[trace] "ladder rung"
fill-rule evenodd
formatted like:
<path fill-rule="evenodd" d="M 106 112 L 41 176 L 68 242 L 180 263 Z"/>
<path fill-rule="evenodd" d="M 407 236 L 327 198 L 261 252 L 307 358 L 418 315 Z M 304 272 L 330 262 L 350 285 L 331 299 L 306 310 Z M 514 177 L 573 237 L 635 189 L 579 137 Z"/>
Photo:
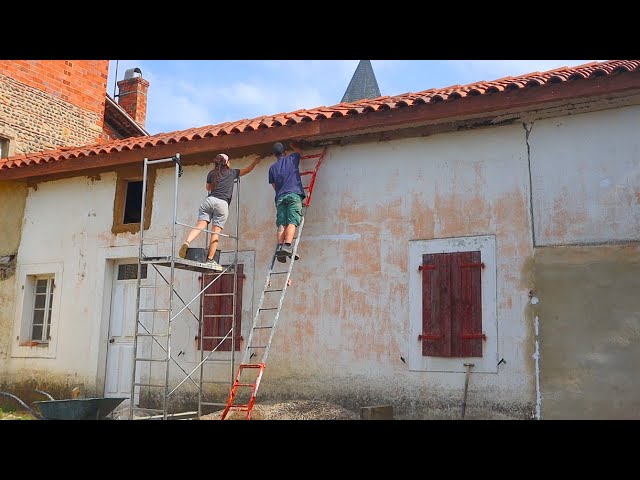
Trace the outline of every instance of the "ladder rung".
<path fill-rule="evenodd" d="M 260 308 L 257 310 L 278 310 L 278 307 L 269 307 L 267 308 Z"/>
<path fill-rule="evenodd" d="M 254 326 L 253 329 L 262 329 L 273 328 L 273 325 L 268 325 L 264 326 Z"/>
<path fill-rule="evenodd" d="M 280 271 L 278 272 L 270 272 L 270 275 L 281 274 L 285 274 L 289 272 L 287 271 Z"/>
<path fill-rule="evenodd" d="M 267 346 L 265 345 L 263 346 L 247 346 L 247 348 L 257 349 L 262 348 L 267 348 Z"/>
<path fill-rule="evenodd" d="M 285 290 L 283 289 L 271 289 L 263 291 L 266 293 L 275 292 L 279 292 Z"/>
<path fill-rule="evenodd" d="M 255 383 L 234 383 L 233 387 L 254 387 L 255 385 Z"/>
<path fill-rule="evenodd" d="M 245 405 L 230 405 L 229 408 L 231 410 L 237 410 L 244 411 L 248 411 L 249 405 L 247 404 Z"/>

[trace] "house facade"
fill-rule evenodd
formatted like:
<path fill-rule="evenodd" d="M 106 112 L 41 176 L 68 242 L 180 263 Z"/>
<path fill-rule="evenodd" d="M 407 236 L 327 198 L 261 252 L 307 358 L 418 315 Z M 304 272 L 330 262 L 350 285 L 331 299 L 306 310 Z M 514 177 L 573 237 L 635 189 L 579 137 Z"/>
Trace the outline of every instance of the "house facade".
<path fill-rule="evenodd" d="M 72 149 L 13 156 L 0 163 L 0 194 L 8 199 L 21 191 L 24 199 L 0 216 L 0 256 L 17 251 L 15 273 L 0 280 L 0 384 L 3 390 L 25 393 L 36 387 L 61 394 L 78 385 L 90 396 L 125 394 L 131 378 L 119 342 L 129 337 L 135 307 L 140 231 L 128 195 L 143 178 L 143 160 L 181 156 L 183 171 L 177 180 L 173 163 L 149 170 L 144 229 L 147 255 L 172 255 L 188 230 L 174 230 L 174 200 L 179 223 L 193 225 L 212 157 L 225 151 L 239 169 L 259 154 L 268 156 L 237 185 L 238 210 L 232 209 L 226 232 L 239 231 L 239 351 L 244 348 L 275 245 L 273 189 L 267 184 L 270 145 L 276 141 L 301 140 L 305 156 L 324 151 L 298 249 L 298 254 L 257 400 L 313 399 L 333 402 L 354 410 L 368 405 L 392 405 L 396 419 L 459 419 L 464 403 L 467 418 L 510 419 L 603 418 L 640 418 L 634 359 L 640 356 L 638 344 L 640 263 L 640 140 L 636 134 L 640 119 L 640 61 L 609 61 L 452 88 L 370 99 L 232 123 Z M 172 388 L 181 384 L 209 346 L 198 338 L 202 309 L 194 305 L 175 318 L 171 343 L 175 361 L 168 380 Z M 184 300 L 197 296 L 203 280 L 201 272 L 177 271 L 172 285 Z M 195 387 L 184 381 L 175 395 L 178 410 L 193 409 Z M 168 300 L 151 287 L 140 292 L 142 304 L 161 308 Z M 152 286 L 167 272 L 147 267 L 142 282 Z M 231 239 L 221 239 L 221 263 L 230 262 Z M 140 372 L 150 381 L 164 382 L 162 368 Z M 209 386 L 209 395 L 225 400 L 229 388 Z"/>

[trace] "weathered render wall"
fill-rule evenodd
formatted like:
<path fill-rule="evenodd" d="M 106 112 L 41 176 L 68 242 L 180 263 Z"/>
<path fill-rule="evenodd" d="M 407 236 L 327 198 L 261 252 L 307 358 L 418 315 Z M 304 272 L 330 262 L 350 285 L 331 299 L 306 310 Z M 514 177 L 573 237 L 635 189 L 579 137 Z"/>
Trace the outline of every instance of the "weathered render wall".
<path fill-rule="evenodd" d="M 640 356 L 640 259 L 640 142 L 637 131 L 640 120 L 640 107 L 633 107 L 535 122 L 530 137 L 536 248 L 535 255 L 535 294 L 539 301 L 532 313 L 538 317 L 540 328 L 541 408 L 543 419 L 640 419 L 640 383 L 637 372 Z"/>
<path fill-rule="evenodd" d="M 542 419 L 640 419 L 640 380 L 637 371 L 640 360 L 640 301 L 637 296 L 640 291 L 640 244 L 591 247 L 572 246 L 562 247 L 545 247 L 536 250 L 536 290 L 541 302 L 534 308 L 540 324 L 542 407 Z"/>
<path fill-rule="evenodd" d="M 299 250 L 300 256 L 278 325 L 260 392 L 261 399 L 310 398 L 337 402 L 353 409 L 372 404 L 392 404 L 397 418 L 459 418 L 464 386 L 463 365 L 449 371 L 412 370 L 400 358 L 410 355 L 418 313 L 411 310 L 408 298 L 416 293 L 409 258 L 411 241 L 478 235 L 495 236 L 496 254 L 495 318 L 486 318 L 497 326 L 496 350 L 488 360 L 492 371 L 471 374 L 466 418 L 530 418 L 534 407 L 533 330 L 529 314 L 531 243 L 526 136 L 521 124 L 406 140 L 330 149 L 318 175 Z M 110 256 L 137 258 L 137 234 L 111 235 L 115 174 L 104 174 L 98 179 L 77 178 L 44 183 L 29 192 L 19 262 L 25 269 L 47 264 L 60 275 L 60 297 L 49 353 L 34 359 L 33 347 L 20 347 L 12 334 L 12 354 L 0 364 L 10 383 L 20 383 L 38 374 L 62 386 L 82 382 L 89 392 L 102 390 L 108 314 L 105 310 L 111 286 L 105 283 Z M 267 182 L 268 159 L 241 181 L 240 248 L 249 266 L 243 301 L 243 333 L 245 340 L 264 281 L 275 240 L 273 191 Z M 172 217 L 174 170 L 161 170 L 157 177 L 151 227 L 144 235 L 155 246 L 158 254 L 167 254 Z M 179 221 L 193 225 L 208 167 L 187 167 L 180 181 Z M 176 322 L 171 350 L 185 352 L 178 360 L 187 372 L 194 368 L 200 355 L 194 349 L 195 324 L 185 312 Z M 197 294 L 197 273 L 181 271 L 176 277 L 175 287 L 185 299 Z M 233 232 L 236 215 L 232 206 L 227 232 Z M 185 377 L 176 369 L 171 370 L 174 384 Z M 492 362 L 493 356 L 507 361 L 498 367 Z M 228 240 L 220 246 L 225 250 L 232 248 Z M 249 158 L 234 165 L 247 165 Z"/>
<path fill-rule="evenodd" d="M 14 306 L 16 256 L 20 242 L 20 236 L 22 229 L 22 220 L 27 194 L 27 189 L 25 184 L 17 182 L 4 182 L 0 187 L 0 235 L 0 360 L 5 359 L 8 353 L 12 326 L 11 322 Z"/>

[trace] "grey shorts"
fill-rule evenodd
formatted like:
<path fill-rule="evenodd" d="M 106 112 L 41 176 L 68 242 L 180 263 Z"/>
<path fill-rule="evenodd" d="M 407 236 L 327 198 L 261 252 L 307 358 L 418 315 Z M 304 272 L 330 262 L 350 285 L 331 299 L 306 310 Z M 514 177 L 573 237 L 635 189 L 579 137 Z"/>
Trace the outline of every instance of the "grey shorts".
<path fill-rule="evenodd" d="M 219 226 L 220 228 L 224 228 L 226 222 L 229 214 L 229 207 L 226 201 L 212 196 L 208 196 L 199 207 L 198 220 L 204 220 L 215 226 Z"/>

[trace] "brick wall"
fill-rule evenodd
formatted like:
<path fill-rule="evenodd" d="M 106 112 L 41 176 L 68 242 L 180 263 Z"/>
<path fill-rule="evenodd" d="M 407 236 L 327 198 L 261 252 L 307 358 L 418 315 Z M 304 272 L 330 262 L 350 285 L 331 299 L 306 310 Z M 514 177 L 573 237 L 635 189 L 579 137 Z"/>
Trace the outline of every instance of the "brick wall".
<path fill-rule="evenodd" d="M 104 107 L 109 65 L 109 60 L 0 60 L 0 73 L 16 80 L 21 83 L 38 89 L 81 108 L 102 115 Z"/>
<path fill-rule="evenodd" d="M 6 131 L 14 131 L 15 154 L 37 151 L 64 146 L 75 146 L 95 143 L 102 135 L 108 66 L 108 60 L 17 60 L 9 61 L 0 59 L 0 125 Z"/>

